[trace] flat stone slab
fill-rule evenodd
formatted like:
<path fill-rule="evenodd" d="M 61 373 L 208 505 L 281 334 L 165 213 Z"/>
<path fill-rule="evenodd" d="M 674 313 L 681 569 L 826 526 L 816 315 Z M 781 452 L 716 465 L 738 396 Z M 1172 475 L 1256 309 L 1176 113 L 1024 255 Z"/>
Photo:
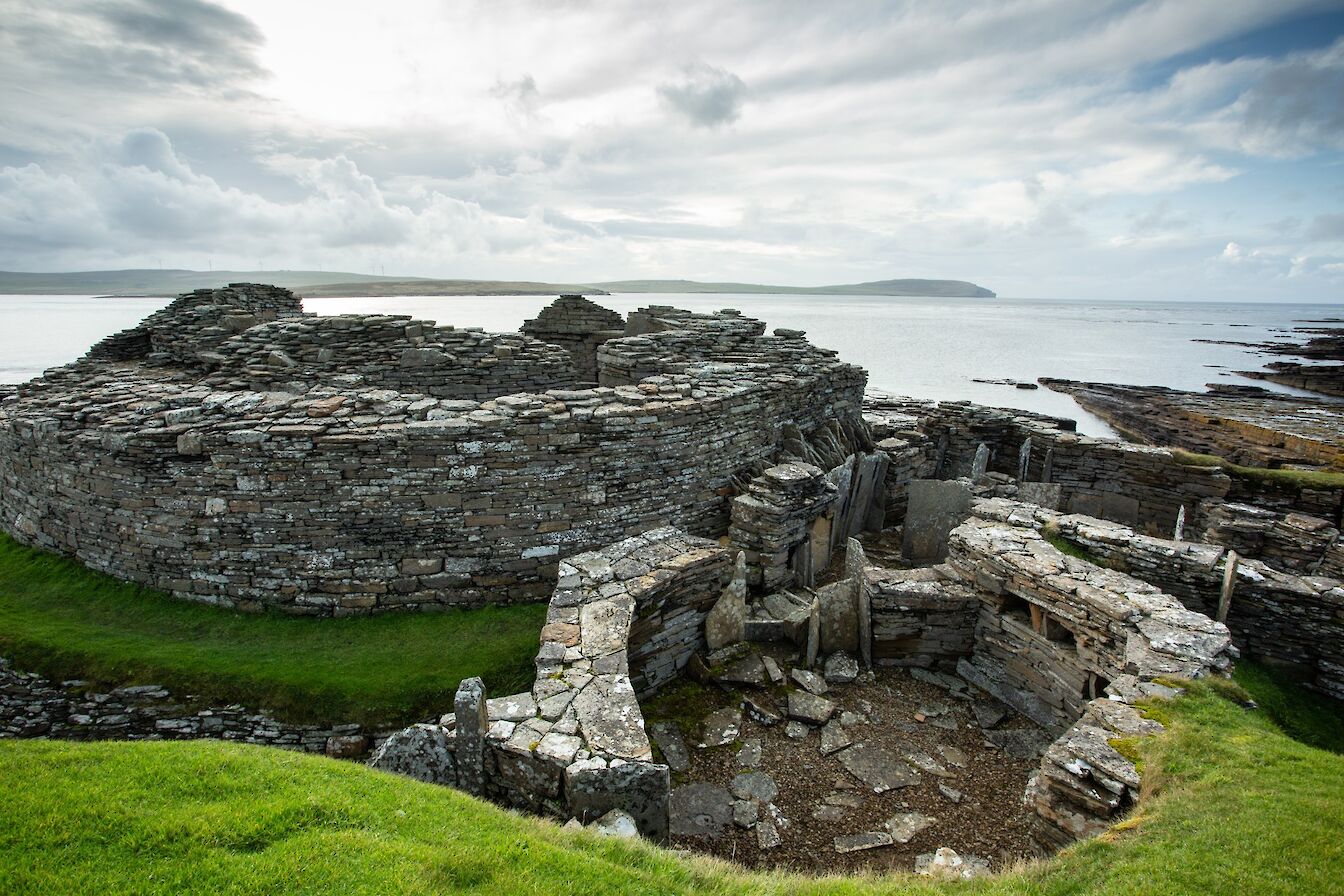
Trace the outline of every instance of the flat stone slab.
<path fill-rule="evenodd" d="M 853 742 L 851 736 L 846 732 L 838 721 L 833 718 L 824 725 L 821 730 L 821 743 L 820 750 L 823 755 L 829 755 L 850 746 Z"/>
<path fill-rule="evenodd" d="M 853 682 L 857 679 L 860 670 L 858 662 L 855 658 L 843 651 L 838 651 L 827 658 L 823 668 L 825 680 L 831 684 L 848 684 Z"/>
<path fill-rule="evenodd" d="M 760 765 L 762 758 L 762 744 L 760 738 L 750 738 L 743 741 L 737 756 L 737 763 L 740 767 L 749 768 L 755 768 Z"/>
<path fill-rule="evenodd" d="M 885 828 L 895 842 L 901 844 L 909 843 L 917 835 L 935 822 L 936 818 L 924 815 L 917 812 L 906 812 L 892 816 L 885 824 Z"/>
<path fill-rule="evenodd" d="M 837 708 L 835 703 L 823 697 L 803 691 L 794 690 L 788 694 L 788 714 L 790 718 L 810 724 L 821 725 L 827 722 L 834 714 Z"/>
<path fill-rule="evenodd" d="M 752 800 L 737 800 L 732 804 L 733 818 L 733 823 L 740 828 L 749 829 L 759 821 L 759 804 Z"/>
<path fill-rule="evenodd" d="M 742 685 L 758 687 L 765 685 L 767 678 L 767 672 L 765 664 L 759 655 L 751 654 L 729 665 L 717 678 L 721 682 L 732 685 Z"/>
<path fill-rule="evenodd" d="M 986 738 L 1009 756 L 1018 759 L 1035 759 L 1050 743 L 1048 736 L 1038 729 L 1011 729 L 1007 730 L 992 730 L 983 732 Z"/>
<path fill-rule="evenodd" d="M 836 852 L 847 853 L 889 846 L 894 842 L 892 837 L 889 833 L 876 831 L 838 836 L 834 838 L 833 845 Z"/>
<path fill-rule="evenodd" d="M 1010 713 L 1008 707 L 997 700 L 989 699 L 975 700 L 972 706 L 972 711 L 979 726 L 983 729 L 992 729 L 1006 719 Z"/>
<path fill-rule="evenodd" d="M 903 761 L 880 746 L 858 743 L 836 754 L 845 769 L 876 794 L 918 783 L 918 773 Z"/>
<path fill-rule="evenodd" d="M 650 725 L 649 732 L 652 740 L 658 747 L 668 767 L 674 772 L 685 772 L 689 767 L 689 752 L 679 729 L 675 723 L 667 721 L 659 721 Z"/>
<path fill-rule="evenodd" d="M 749 717 L 760 724 L 767 726 L 776 725 L 784 721 L 784 715 L 769 697 L 759 694 L 744 697 L 743 705 Z"/>
<path fill-rule="evenodd" d="M 734 778 L 730 785 L 730 789 L 733 795 L 741 800 L 755 800 L 762 803 L 770 803 L 778 794 L 778 787 L 773 779 L 769 774 L 759 771 L 740 773 Z"/>
<path fill-rule="evenodd" d="M 830 687 L 824 677 L 808 670 L 796 668 L 790 671 L 790 677 L 804 690 L 815 695 L 824 695 Z"/>
<path fill-rule="evenodd" d="M 758 846 L 761 850 L 771 849 L 777 847 L 782 843 L 782 839 L 775 824 L 769 821 L 764 821 L 757 824 L 755 829 L 757 834 Z"/>
<path fill-rule="evenodd" d="M 733 798 L 726 788 L 715 785 L 697 782 L 672 789 L 669 800 L 670 828 L 672 835 L 717 839 L 733 818 Z"/>
<path fill-rule="evenodd" d="M 846 807 L 824 804 L 814 809 L 812 813 L 812 818 L 818 820 L 832 823 L 842 821 L 848 814 L 850 810 Z"/>
<path fill-rule="evenodd" d="M 740 736 L 742 724 L 742 715 L 738 709 L 730 707 L 711 712 L 703 722 L 703 746 L 708 747 L 722 746 L 731 743 Z"/>

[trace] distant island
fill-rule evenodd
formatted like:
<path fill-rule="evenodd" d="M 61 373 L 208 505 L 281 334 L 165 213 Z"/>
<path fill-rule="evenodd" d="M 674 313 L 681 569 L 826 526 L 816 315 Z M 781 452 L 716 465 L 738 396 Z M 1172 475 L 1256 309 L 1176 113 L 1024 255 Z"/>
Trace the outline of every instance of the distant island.
<path fill-rule="evenodd" d="M 995 292 L 964 280 L 898 279 L 839 285 L 808 287 L 683 280 L 632 280 L 567 284 L 523 281 L 441 279 L 298 270 L 240 271 L 208 271 L 139 269 L 132 270 L 38 273 L 0 271 L 0 294 L 40 295 L 172 296 L 199 288 L 212 287 L 231 282 L 259 282 L 291 289 L 305 297 L 553 295 L 570 291 L 600 296 L 615 293 L 776 294 L 995 298 Z"/>
<path fill-rule="evenodd" d="M 712 293 L 889 296 L 996 298 L 996 292 L 966 281 L 921 279 L 893 279 L 853 284 L 807 287 L 766 285 L 728 282 L 716 283 L 685 280 L 637 280 L 601 282 L 594 285 L 613 293 Z"/>

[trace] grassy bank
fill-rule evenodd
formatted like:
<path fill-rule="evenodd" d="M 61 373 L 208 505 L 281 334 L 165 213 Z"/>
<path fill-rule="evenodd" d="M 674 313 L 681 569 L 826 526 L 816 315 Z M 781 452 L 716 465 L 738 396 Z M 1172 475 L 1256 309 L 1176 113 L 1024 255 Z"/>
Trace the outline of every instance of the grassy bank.
<path fill-rule="evenodd" d="M 110 743 L 0 742 L 0 776 L 9 791 L 0 803 L 0 891 L 8 894 L 177 893 L 514 893 L 877 894 L 940 892 L 1015 894 L 1327 894 L 1344 892 L 1344 758 L 1292 740 L 1267 716 L 1218 695 L 1232 686 L 1197 685 L 1186 698 L 1154 707 L 1169 731 L 1142 744 L 1146 794 L 1139 812 L 1107 836 L 1078 845 L 1052 860 L 969 885 L 938 887 L 908 876 L 812 879 L 780 874 L 749 874 L 709 859 L 688 857 L 641 844 L 606 841 L 496 809 L 453 792 L 332 760 L 222 743 Z"/>
<path fill-rule="evenodd" d="M 1215 455 L 1197 453 L 1169 446 L 1168 450 L 1176 462 L 1187 466 L 1210 467 L 1221 467 L 1230 476 L 1254 482 L 1287 487 L 1329 490 L 1334 489 L 1344 489 L 1344 473 L 1328 471 L 1283 469 L 1272 469 L 1239 465 Z"/>
<path fill-rule="evenodd" d="M 89 571 L 71 560 L 28 549 L 0 535 L 0 652 L 22 670 L 39 672 L 55 680 L 85 679 L 99 686 L 157 683 L 177 693 L 271 709 L 288 720 L 322 722 L 404 722 L 445 710 L 461 678 L 481 674 L 493 694 L 506 694 L 527 688 L 545 610 L 541 605 L 421 614 L 396 614 L 362 618 L 318 619 L 241 614 L 179 600 Z"/>

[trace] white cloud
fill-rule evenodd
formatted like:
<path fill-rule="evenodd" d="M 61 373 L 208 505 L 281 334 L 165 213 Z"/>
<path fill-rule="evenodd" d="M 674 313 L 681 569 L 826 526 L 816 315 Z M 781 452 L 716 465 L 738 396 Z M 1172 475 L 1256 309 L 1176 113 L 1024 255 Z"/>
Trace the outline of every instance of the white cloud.
<path fill-rule="evenodd" d="M 956 276 L 985 282 L 1003 294 L 1199 291 L 1198 277 L 1238 275 L 1257 296 L 1257 279 L 1293 270 L 1293 258 L 1326 258 L 1339 244 L 1329 176 L 1314 169 L 1303 200 L 1280 200 L 1240 186 L 1267 156 L 1309 159 L 1337 145 L 1339 105 L 1330 102 L 1343 46 L 1273 58 L 1249 55 L 1198 62 L 1201 48 L 1312 7 L 1311 1 L 1156 0 L 1078 5 L 1067 0 L 847 6 L 755 2 L 660 5 L 408 2 L 387 9 L 334 0 L 321 13 L 322 41 L 314 41 L 314 12 L 300 4 L 192 0 L 180 22 L 157 0 L 33 7 L 0 0 L 0 10 L 20 26 L 0 32 L 0 265 L 30 269 L 120 263 L 152 256 L 367 268 L 375 261 L 408 274 L 596 279 L 648 275 L 819 283 L 894 276 Z M 1209 262 L 1231 243 L 1285 259 L 1280 265 Z M 1328 263 L 1303 262 L 1294 287 L 1322 277 Z M 1270 222 L 1310 222 L 1292 233 Z"/>

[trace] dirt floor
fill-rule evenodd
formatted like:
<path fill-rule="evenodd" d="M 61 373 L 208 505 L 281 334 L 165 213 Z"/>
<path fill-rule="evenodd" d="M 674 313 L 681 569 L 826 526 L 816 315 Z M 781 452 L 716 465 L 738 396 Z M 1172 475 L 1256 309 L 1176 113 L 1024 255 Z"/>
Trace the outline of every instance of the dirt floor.
<path fill-rule="evenodd" d="M 738 706 L 744 696 L 766 695 L 782 710 L 795 684 L 727 688 L 716 682 L 678 685 L 644 708 L 651 725 L 671 720 L 678 724 L 690 757 L 688 770 L 673 774 L 675 816 L 678 788 L 699 782 L 729 789 L 736 775 L 756 770 L 766 772 L 779 790 L 772 800 L 754 806 L 762 820 L 773 818 L 781 842 L 763 850 L 759 831 L 728 822 L 712 836 L 674 835 L 673 846 L 711 853 L 750 867 L 777 867 L 812 873 L 832 873 L 856 869 L 912 871 L 917 856 L 945 846 L 987 860 L 994 871 L 1034 852 L 1026 833 L 1029 814 L 1023 806 L 1023 789 L 1038 760 L 1010 757 L 990 743 L 976 721 L 971 701 L 899 669 L 879 669 L 850 684 L 832 684 L 824 696 L 840 705 L 835 718 L 846 711 L 844 731 L 854 743 L 881 747 L 896 757 L 924 754 L 937 762 L 947 777 L 922 769 L 915 784 L 874 794 L 842 765 L 838 754 L 822 755 L 820 729 L 810 725 L 801 740 L 789 737 L 786 722 L 766 726 L 744 714 L 738 735 L 724 746 L 704 746 L 703 719 L 717 708 Z M 907 842 L 850 852 L 837 852 L 835 837 L 887 830 L 883 824 L 898 813 L 916 812 L 936 820 Z M 997 726 L 998 730 L 1019 729 L 1048 741 L 1034 724 L 1012 714 Z M 782 648 L 763 651 L 780 662 L 786 676 L 796 657 Z M 759 741 L 761 760 L 755 769 L 741 763 Z"/>

